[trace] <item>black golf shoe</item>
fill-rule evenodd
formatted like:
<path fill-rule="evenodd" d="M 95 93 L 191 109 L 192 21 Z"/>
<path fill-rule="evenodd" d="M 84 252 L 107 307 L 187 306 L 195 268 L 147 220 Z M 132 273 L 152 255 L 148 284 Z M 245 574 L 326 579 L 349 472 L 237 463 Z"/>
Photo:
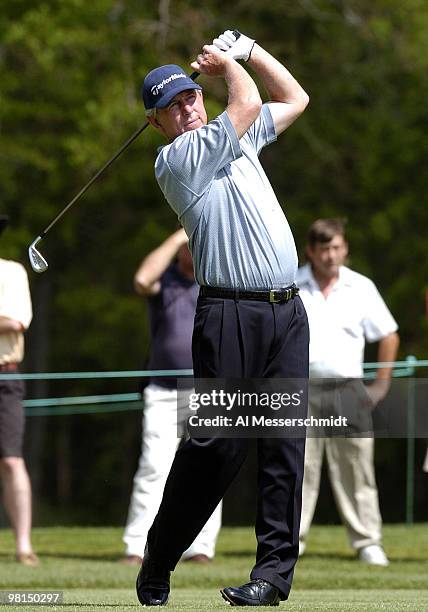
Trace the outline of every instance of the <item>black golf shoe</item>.
<path fill-rule="evenodd" d="M 250 581 L 250 582 L 239 587 L 229 587 L 225 588 L 220 591 L 224 599 L 233 606 L 275 606 L 279 605 L 280 598 L 278 588 L 263 579 L 258 579 Z"/>
<path fill-rule="evenodd" d="M 143 560 L 139 573 L 137 577 L 136 586 L 137 595 L 140 602 L 143 606 L 159 606 L 166 605 L 169 596 L 170 588 L 170 571 L 166 569 L 162 566 L 154 562 L 146 555 Z"/>

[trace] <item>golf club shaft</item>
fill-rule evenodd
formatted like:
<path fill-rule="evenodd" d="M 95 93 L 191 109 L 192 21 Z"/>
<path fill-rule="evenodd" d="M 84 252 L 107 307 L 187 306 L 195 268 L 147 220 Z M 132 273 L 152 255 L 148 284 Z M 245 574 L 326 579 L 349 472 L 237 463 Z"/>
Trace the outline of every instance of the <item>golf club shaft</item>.
<path fill-rule="evenodd" d="M 122 146 L 104 165 L 90 180 L 75 196 L 58 214 L 42 232 L 39 237 L 41 240 L 49 231 L 71 207 L 74 204 L 78 201 L 81 197 L 91 186 L 113 163 L 132 143 L 148 126 L 150 122 L 146 121 Z M 191 80 L 196 80 L 200 74 L 195 71 L 190 76 Z"/>

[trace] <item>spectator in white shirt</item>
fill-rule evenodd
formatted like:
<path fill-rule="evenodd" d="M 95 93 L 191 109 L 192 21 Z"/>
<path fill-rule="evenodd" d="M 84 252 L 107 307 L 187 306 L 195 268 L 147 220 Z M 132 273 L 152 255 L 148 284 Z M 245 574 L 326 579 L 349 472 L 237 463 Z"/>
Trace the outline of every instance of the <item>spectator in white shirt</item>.
<path fill-rule="evenodd" d="M 0 480 L 3 497 L 4 508 L 9 519 L 15 536 L 17 562 L 27 566 L 38 566 L 39 560 L 33 550 L 31 540 L 32 504 L 31 483 L 23 456 L 25 418 L 22 400 L 24 395 L 24 383 L 19 377 L 9 378 L 10 374 L 19 374 L 19 366 L 24 356 L 24 333 L 29 326 L 32 319 L 32 306 L 27 274 L 23 266 L 17 262 L 0 258 L 0 374 L 5 376 L 0 381 Z M 7 215 L 0 214 L 0 235 L 8 223 Z"/>
<path fill-rule="evenodd" d="M 377 362 L 391 362 L 395 360 L 399 344 L 397 325 L 372 280 L 344 266 L 348 252 L 343 221 L 336 219 L 320 219 L 310 226 L 306 251 L 308 263 L 298 270 L 297 283 L 309 319 L 310 335 L 310 378 L 362 378 L 365 342 L 378 342 Z M 318 498 L 323 455 L 326 450 L 329 477 L 340 515 L 346 527 L 351 545 L 356 550 L 360 560 L 369 564 L 385 566 L 389 564 L 381 543 L 381 518 L 374 469 L 374 437 L 307 437 L 299 553 L 304 553 L 308 533 Z M 375 382 L 366 388 L 372 408 L 384 398 L 389 389 L 392 367 L 382 367 L 377 370 Z M 309 410 L 316 411 L 316 398 L 309 395 Z"/>

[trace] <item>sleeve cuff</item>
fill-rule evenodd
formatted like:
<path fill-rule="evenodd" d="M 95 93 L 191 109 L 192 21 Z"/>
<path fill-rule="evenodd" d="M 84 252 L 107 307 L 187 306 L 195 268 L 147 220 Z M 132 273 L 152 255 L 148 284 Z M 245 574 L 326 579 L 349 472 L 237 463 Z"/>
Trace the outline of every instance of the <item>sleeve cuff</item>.
<path fill-rule="evenodd" d="M 229 140 L 232 150 L 233 158 L 236 159 L 242 156 L 242 152 L 238 136 L 234 127 L 226 111 L 222 112 L 218 118 L 221 122 L 225 130 Z"/>
<path fill-rule="evenodd" d="M 269 104 L 263 104 L 262 108 L 262 112 L 267 132 L 267 145 L 277 140 L 277 136 L 273 119 L 269 106 Z"/>

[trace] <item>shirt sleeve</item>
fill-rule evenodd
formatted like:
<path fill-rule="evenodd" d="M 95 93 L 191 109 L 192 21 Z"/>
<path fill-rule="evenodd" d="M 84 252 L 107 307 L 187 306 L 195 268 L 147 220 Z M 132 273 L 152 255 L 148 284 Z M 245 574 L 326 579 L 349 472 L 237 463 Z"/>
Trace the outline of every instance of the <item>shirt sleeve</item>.
<path fill-rule="evenodd" d="M 397 323 L 385 303 L 374 283 L 367 278 L 367 286 L 364 297 L 366 305 L 364 318 L 362 322 L 365 336 L 368 342 L 376 342 L 394 332 L 398 329 Z"/>
<path fill-rule="evenodd" d="M 272 116 L 268 104 L 263 104 L 259 115 L 243 137 L 256 151 L 258 155 L 263 148 L 277 139 L 276 133 Z"/>
<path fill-rule="evenodd" d="M 155 170 L 157 180 L 165 196 L 172 207 L 179 216 L 183 214 L 186 206 L 193 197 L 200 198 L 210 186 L 216 175 L 224 166 L 242 155 L 238 137 L 226 111 L 215 119 L 199 129 L 184 133 L 167 146 L 163 147 L 156 161 Z"/>
<path fill-rule="evenodd" d="M 21 264 L 13 262 L 13 265 L 9 267 L 7 275 L 0 280 L 0 316 L 6 317 L 21 322 L 25 329 L 29 328 L 32 318 L 32 308 L 28 277 L 24 267 Z"/>

